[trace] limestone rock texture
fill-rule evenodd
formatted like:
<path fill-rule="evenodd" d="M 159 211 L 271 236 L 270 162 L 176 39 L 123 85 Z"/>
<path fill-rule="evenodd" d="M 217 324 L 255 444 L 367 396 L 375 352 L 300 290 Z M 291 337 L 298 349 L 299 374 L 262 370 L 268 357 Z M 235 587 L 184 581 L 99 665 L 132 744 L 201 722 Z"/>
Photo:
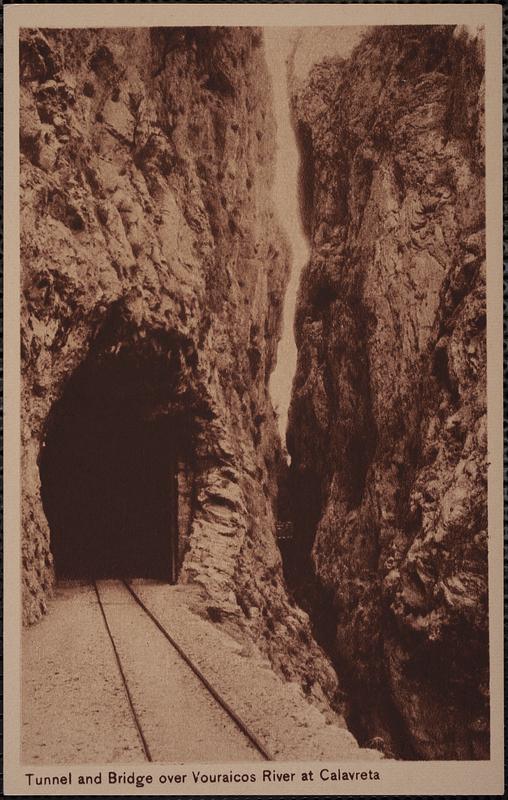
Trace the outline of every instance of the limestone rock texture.
<path fill-rule="evenodd" d="M 23 606 L 25 623 L 34 623 L 43 614 L 55 580 L 50 533 L 41 498 L 40 457 L 52 412 L 74 372 L 88 360 L 113 370 L 116 363 L 158 377 L 152 386 L 147 379 L 145 410 L 154 415 L 177 411 L 193 433 L 193 513 L 178 581 L 199 587 L 202 613 L 256 642 L 278 672 L 299 683 L 320 703 L 337 692 L 337 678 L 326 657 L 313 641 L 307 615 L 287 599 L 275 534 L 274 505 L 282 450 L 267 387 L 275 361 L 283 297 L 289 270 L 288 246 L 281 235 L 270 195 L 274 145 L 271 93 L 260 29 L 197 28 L 22 30 L 20 52 L 21 81 L 22 471 Z"/>
<path fill-rule="evenodd" d="M 383 738 L 387 748 L 409 759 L 482 759 L 489 754 L 487 526 L 486 335 L 484 160 L 484 58 L 481 36 L 450 25 L 371 28 L 348 59 L 330 58 L 314 67 L 305 83 L 293 84 L 293 109 L 302 152 L 301 202 L 313 253 L 302 278 L 295 327 L 299 353 L 288 430 L 295 531 L 300 557 L 300 591 L 312 572 L 326 615 L 328 646 L 345 677 L 357 736 Z"/>

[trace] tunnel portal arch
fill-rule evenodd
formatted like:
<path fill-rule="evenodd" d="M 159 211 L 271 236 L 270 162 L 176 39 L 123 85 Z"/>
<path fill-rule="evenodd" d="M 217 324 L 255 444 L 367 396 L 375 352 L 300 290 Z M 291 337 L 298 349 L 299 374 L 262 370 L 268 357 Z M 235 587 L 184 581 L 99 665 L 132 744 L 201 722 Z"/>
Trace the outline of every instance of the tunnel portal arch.
<path fill-rule="evenodd" d="M 179 566 L 179 470 L 184 463 L 187 473 L 192 457 L 192 434 L 189 416 L 174 401 L 176 376 L 175 359 L 114 351 L 102 356 L 92 355 L 74 371 L 50 413 L 39 461 L 42 503 L 50 528 L 50 540 L 56 578 L 149 578 L 176 583 Z"/>

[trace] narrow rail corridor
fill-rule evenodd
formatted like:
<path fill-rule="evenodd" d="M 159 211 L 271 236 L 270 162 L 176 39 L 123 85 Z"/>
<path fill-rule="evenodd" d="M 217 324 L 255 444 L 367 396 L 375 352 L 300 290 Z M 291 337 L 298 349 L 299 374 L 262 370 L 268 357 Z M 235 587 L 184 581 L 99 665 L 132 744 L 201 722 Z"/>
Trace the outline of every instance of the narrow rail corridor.
<path fill-rule="evenodd" d="M 211 686 L 207 687 L 197 668 L 189 665 L 171 642 L 171 637 L 137 597 L 136 591 L 120 580 L 102 580 L 90 585 L 71 583 L 60 586 L 51 616 L 33 629 L 24 678 L 24 692 L 33 699 L 23 704 L 31 721 L 24 721 L 23 760 L 31 764 L 102 761 L 115 762 L 184 762 L 258 761 L 271 758 L 256 738 L 218 695 Z M 41 682 L 40 657 L 49 653 L 49 659 Z"/>
<path fill-rule="evenodd" d="M 341 718 L 328 718 L 316 705 L 309 703 L 295 683 L 286 681 L 273 670 L 268 660 L 228 625 L 213 624 L 205 615 L 198 587 L 137 578 L 130 580 L 67 581 L 58 583 L 46 617 L 23 633 L 22 712 L 22 763 L 27 765 L 111 763 L 215 763 L 350 759 L 379 759 L 379 752 L 361 749 Z"/>

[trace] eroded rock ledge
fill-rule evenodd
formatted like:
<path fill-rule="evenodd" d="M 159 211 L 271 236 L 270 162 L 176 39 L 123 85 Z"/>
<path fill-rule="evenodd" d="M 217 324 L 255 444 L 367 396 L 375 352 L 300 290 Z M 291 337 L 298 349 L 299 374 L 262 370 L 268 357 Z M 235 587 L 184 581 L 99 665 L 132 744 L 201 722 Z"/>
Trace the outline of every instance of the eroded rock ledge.
<path fill-rule="evenodd" d="M 299 556 L 293 578 L 308 603 L 313 572 L 318 578 L 309 604 L 322 602 L 333 619 L 323 636 L 347 680 L 355 729 L 364 739 L 380 735 L 388 747 L 409 758 L 488 758 L 489 738 L 487 591 L 487 478 L 483 100 L 483 54 L 481 40 L 453 27 L 406 26 L 374 29 L 346 61 L 332 59 L 314 68 L 305 86 L 295 87 L 294 106 L 304 162 L 302 203 L 307 212 L 313 254 L 303 277 L 296 323 L 299 358 L 290 414 L 288 445 L 292 458 L 291 488 Z"/>
<path fill-rule="evenodd" d="M 192 487 L 193 511 L 180 563 L 180 580 L 201 587 L 201 613 L 251 636 L 281 675 L 299 682 L 320 703 L 337 692 L 336 676 L 312 638 L 307 616 L 288 601 L 283 584 L 273 511 L 281 449 L 267 388 L 279 336 L 282 301 L 288 274 L 288 250 L 277 226 L 269 195 L 274 144 L 270 86 L 263 58 L 261 30 L 245 28 L 170 28 L 115 30 L 24 30 L 21 35 L 22 405 L 23 487 L 22 506 L 24 617 L 29 624 L 44 614 L 54 579 L 49 527 L 41 501 L 39 462 L 52 414 L 76 370 L 138 369 L 144 413 L 155 416 L 171 413 L 192 431 L 193 463 Z"/>

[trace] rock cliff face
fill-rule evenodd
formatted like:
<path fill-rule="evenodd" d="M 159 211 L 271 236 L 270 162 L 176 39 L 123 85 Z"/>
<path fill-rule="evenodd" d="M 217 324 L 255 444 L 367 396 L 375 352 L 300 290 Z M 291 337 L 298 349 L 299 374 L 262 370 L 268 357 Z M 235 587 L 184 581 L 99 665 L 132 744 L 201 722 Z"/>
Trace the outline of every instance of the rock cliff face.
<path fill-rule="evenodd" d="M 294 87 L 295 120 L 302 150 L 302 201 L 313 253 L 302 280 L 296 324 L 299 357 L 290 413 L 288 447 L 292 457 L 291 484 L 299 559 L 293 579 L 308 602 L 320 602 L 332 618 L 322 634 L 347 680 L 351 700 L 350 717 L 360 737 L 382 736 L 386 745 L 407 758 L 486 758 L 489 751 L 488 713 L 486 338 L 484 210 L 483 52 L 481 41 L 454 27 L 383 27 L 370 31 L 348 60 L 333 59 L 314 67 L 304 86 Z"/>
<path fill-rule="evenodd" d="M 179 581 L 201 587 L 202 613 L 249 633 L 281 673 L 300 682 L 319 700 L 338 688 L 333 669 L 311 639 L 307 616 L 287 600 L 275 538 L 274 504 L 281 449 L 266 385 L 275 360 L 283 296 L 288 274 L 288 252 L 275 221 L 270 195 L 274 138 L 269 82 L 264 63 L 260 29 L 171 28 L 115 30 L 24 30 L 21 37 L 22 401 L 23 492 L 22 501 L 24 613 L 27 624 L 43 615 L 54 581 L 51 535 L 41 498 L 40 461 L 62 399 L 77 374 L 92 395 L 100 373 L 102 394 L 89 402 L 124 405 L 131 389 L 141 415 L 150 418 L 171 417 L 188 436 L 185 482 L 187 540 L 179 564 Z M 122 375 L 124 383 L 106 380 L 107 375 Z"/>

